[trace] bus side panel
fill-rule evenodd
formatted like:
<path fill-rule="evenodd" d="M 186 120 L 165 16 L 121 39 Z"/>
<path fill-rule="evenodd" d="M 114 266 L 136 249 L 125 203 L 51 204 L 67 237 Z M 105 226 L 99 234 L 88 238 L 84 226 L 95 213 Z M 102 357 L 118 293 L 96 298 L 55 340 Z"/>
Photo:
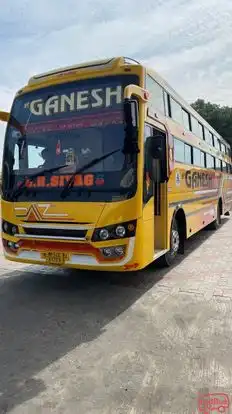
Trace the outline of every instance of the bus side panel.
<path fill-rule="evenodd" d="M 171 225 L 174 212 L 179 209 L 183 209 L 186 219 L 186 234 L 187 238 L 200 230 L 212 222 L 216 217 L 216 209 L 218 201 L 219 185 L 219 181 L 220 173 L 211 172 L 197 167 L 194 167 L 179 163 L 176 163 L 175 168 L 170 177 L 168 185 L 169 224 L 169 238 Z"/>

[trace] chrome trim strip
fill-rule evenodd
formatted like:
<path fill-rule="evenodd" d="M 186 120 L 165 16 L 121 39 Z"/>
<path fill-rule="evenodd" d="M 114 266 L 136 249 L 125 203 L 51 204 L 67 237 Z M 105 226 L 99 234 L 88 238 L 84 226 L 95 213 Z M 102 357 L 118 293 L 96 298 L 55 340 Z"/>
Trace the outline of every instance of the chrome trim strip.
<path fill-rule="evenodd" d="M 55 236 L 37 235 L 31 235 L 19 233 L 17 234 L 16 234 L 13 236 L 22 239 L 39 239 L 46 240 L 44 239 L 56 240 L 81 241 L 86 241 L 86 238 L 76 237 Z"/>
<path fill-rule="evenodd" d="M 67 226 L 61 225 L 51 224 L 51 225 L 40 223 L 42 224 L 38 224 L 34 223 L 36 224 L 20 224 L 21 227 L 29 228 L 42 229 L 52 229 L 57 230 L 55 229 L 62 230 L 85 230 L 87 231 L 94 228 L 93 226 L 86 227 L 85 225 L 65 225 Z"/>

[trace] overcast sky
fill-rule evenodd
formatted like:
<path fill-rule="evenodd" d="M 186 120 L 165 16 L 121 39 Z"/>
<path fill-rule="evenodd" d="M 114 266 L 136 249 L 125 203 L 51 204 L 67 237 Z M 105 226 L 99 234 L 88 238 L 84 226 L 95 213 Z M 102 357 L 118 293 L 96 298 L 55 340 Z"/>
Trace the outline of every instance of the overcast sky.
<path fill-rule="evenodd" d="M 122 55 L 132 57 L 154 68 L 190 103 L 199 97 L 224 105 L 232 105 L 232 0 L 92 0 L 41 0 L 37 1 L 19 0 L 0 0 L 0 51 L 1 55 L 0 76 L 0 108 L 9 110 L 15 92 L 26 83 L 31 75 L 61 66 L 69 65 L 92 59 Z M 4 125 L 0 124 L 0 153 L 2 146 Z"/>

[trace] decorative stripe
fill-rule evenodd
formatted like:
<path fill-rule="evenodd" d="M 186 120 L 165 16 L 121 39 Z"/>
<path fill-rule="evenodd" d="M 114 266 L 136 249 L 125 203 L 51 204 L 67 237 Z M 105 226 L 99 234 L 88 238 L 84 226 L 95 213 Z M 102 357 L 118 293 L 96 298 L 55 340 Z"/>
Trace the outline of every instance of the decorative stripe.
<path fill-rule="evenodd" d="M 207 195 L 203 196 L 195 198 L 180 200 L 176 202 L 173 202 L 169 203 L 169 207 L 173 207 L 184 204 L 189 204 L 193 202 L 196 202 L 201 201 L 206 199 L 210 199 L 212 201 L 217 200 L 218 198 L 211 195 Z"/>

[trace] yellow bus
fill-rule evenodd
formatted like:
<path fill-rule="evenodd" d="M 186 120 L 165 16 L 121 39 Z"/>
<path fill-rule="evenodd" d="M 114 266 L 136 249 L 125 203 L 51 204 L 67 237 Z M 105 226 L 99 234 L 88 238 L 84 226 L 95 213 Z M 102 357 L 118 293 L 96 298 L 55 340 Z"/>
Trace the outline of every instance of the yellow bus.
<path fill-rule="evenodd" d="M 1 112 L 1 120 L 7 122 L 2 165 L 2 238 L 5 258 L 12 261 L 34 264 L 58 266 L 70 268 L 112 271 L 132 271 L 142 269 L 158 258 L 167 266 L 171 265 L 178 254 L 184 254 L 185 240 L 206 226 L 217 229 L 223 214 L 228 214 L 232 206 L 232 188 L 231 153 L 229 144 L 201 117 L 154 71 L 131 59 L 119 57 L 81 64 L 52 71 L 34 76 L 16 95 L 10 113 Z"/>

